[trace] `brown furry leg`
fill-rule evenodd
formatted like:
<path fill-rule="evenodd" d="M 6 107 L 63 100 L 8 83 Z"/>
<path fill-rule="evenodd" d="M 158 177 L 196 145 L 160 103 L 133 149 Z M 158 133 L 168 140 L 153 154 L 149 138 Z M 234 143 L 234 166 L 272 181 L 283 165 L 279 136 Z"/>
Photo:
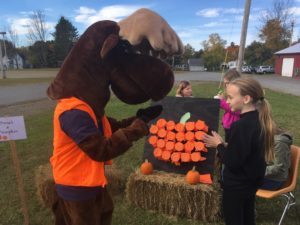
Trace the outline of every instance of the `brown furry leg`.
<path fill-rule="evenodd" d="M 54 211 L 56 218 L 57 223 L 54 225 L 111 225 L 113 208 L 113 203 L 111 198 L 105 187 L 103 188 L 96 198 L 88 200 L 82 201 L 70 201 L 59 199 L 58 204 Z"/>
<path fill-rule="evenodd" d="M 63 204 L 63 200 L 62 200 L 59 198 L 52 206 L 52 211 L 55 217 L 55 223 L 53 224 L 58 225 L 68 225 L 68 223 L 66 223 L 66 219 L 65 216 L 67 216 L 66 211 Z"/>
<path fill-rule="evenodd" d="M 110 225 L 112 220 L 112 218 L 113 208 L 114 208 L 112 199 L 106 188 L 105 188 L 103 192 L 102 201 L 102 209 L 101 220 L 99 224 L 100 225 Z"/>

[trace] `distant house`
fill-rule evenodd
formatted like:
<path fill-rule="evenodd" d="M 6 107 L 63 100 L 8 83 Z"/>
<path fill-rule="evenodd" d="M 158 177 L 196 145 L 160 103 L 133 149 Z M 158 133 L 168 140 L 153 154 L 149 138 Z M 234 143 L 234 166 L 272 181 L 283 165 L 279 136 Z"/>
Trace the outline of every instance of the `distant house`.
<path fill-rule="evenodd" d="M 5 56 L 2 58 L 3 62 L 3 66 L 5 70 L 10 69 L 8 68 L 13 69 L 23 69 L 24 63 L 23 58 L 18 54 L 15 55 L 9 59 L 7 56 Z M 0 70 L 2 70 L 2 65 L 0 62 Z"/>
<path fill-rule="evenodd" d="M 23 58 L 18 54 L 15 55 L 15 56 L 10 59 L 10 68 L 17 69 L 23 69 L 24 63 Z"/>
<path fill-rule="evenodd" d="M 300 69 L 300 43 L 298 43 L 294 45 L 284 49 L 275 53 L 275 73 L 283 76 L 290 77 L 300 77 L 299 71 Z"/>
<path fill-rule="evenodd" d="M 189 71 L 205 71 L 205 69 L 203 59 L 199 58 L 190 58 L 189 60 L 188 58 L 188 63 Z"/>
<path fill-rule="evenodd" d="M 2 70 L 4 67 L 4 70 L 7 70 L 9 67 L 9 60 L 7 56 L 3 56 L 2 59 L 2 63 L 0 63 L 0 69 Z M 3 64 L 3 68 L 2 67 Z"/>

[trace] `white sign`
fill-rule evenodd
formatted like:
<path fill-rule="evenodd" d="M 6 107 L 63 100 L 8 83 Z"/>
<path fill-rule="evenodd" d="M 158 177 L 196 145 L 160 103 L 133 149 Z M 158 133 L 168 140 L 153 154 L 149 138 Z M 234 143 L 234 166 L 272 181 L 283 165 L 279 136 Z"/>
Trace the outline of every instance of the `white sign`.
<path fill-rule="evenodd" d="M 22 116 L 17 116 L 13 117 L 0 117 L 0 142 L 12 140 L 18 140 L 25 139 L 27 138 L 24 120 L 24 117 Z"/>

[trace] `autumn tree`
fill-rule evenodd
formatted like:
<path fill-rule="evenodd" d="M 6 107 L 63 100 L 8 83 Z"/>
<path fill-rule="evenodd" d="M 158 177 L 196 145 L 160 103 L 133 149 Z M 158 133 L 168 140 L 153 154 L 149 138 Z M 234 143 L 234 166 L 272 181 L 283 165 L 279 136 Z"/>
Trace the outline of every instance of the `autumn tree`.
<path fill-rule="evenodd" d="M 78 32 L 76 28 L 74 27 L 70 21 L 63 17 L 61 17 L 55 27 L 55 32 L 52 34 L 54 38 L 54 51 L 57 62 L 58 61 L 62 62 L 72 47 L 74 42 L 78 39 Z"/>
<path fill-rule="evenodd" d="M 288 47 L 291 39 L 292 22 L 294 21 L 294 17 L 292 12 L 290 11 L 293 1 L 291 0 L 274 0 L 272 8 L 262 15 L 260 19 L 262 22 L 262 26 L 259 32 L 259 36 L 261 40 L 265 45 L 266 49 L 271 52 L 272 55 L 270 61 L 272 63 L 274 62 L 274 58 L 273 54 L 277 51 L 282 49 Z"/>
<path fill-rule="evenodd" d="M 227 62 L 232 61 L 238 60 L 237 59 L 238 57 L 239 47 L 237 44 L 236 46 L 234 42 L 231 42 L 230 47 L 229 45 L 226 49 L 227 54 L 226 52 L 227 56 Z"/>
<path fill-rule="evenodd" d="M 209 35 L 209 39 L 207 41 L 203 41 L 202 43 L 204 51 L 203 54 L 204 63 L 208 70 L 217 70 L 219 69 L 221 64 L 224 60 L 225 56 L 225 47 L 226 41 L 222 39 L 221 38 L 218 33 L 214 33 Z"/>
<path fill-rule="evenodd" d="M 287 31 L 278 19 L 271 19 L 273 20 L 269 20 L 261 30 L 259 36 L 261 40 L 265 43 L 266 47 L 270 49 L 273 53 L 284 48 L 288 47 L 289 43 L 289 40 L 290 36 L 289 31 Z"/>

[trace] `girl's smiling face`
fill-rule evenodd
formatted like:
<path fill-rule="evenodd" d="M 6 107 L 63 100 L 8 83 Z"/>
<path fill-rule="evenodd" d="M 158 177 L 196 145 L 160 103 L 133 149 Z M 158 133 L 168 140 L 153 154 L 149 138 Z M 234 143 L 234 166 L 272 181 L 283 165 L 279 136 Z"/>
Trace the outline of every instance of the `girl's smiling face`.
<path fill-rule="evenodd" d="M 182 88 L 181 94 L 182 92 L 183 97 L 191 97 L 192 95 L 192 87 L 193 86 L 190 85 L 186 86 L 183 90 Z"/>

